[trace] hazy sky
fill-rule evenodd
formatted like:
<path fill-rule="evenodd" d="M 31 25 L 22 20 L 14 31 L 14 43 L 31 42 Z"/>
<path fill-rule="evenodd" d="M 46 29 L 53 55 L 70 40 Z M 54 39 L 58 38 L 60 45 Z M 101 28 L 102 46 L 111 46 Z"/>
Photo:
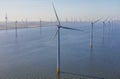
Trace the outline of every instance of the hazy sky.
<path fill-rule="evenodd" d="M 69 19 L 73 18 L 80 19 L 88 19 L 90 18 L 95 19 L 99 17 L 103 17 L 105 18 L 109 16 L 112 17 L 120 17 L 120 0 L 0 0 L 0 21 L 4 21 L 5 19 L 5 15 L 7 12 L 8 18 L 8 20 L 13 20 L 11 21 L 18 20 L 25 20 L 27 18 L 28 20 L 32 20 L 36 21 L 40 19 L 40 18 L 44 20 L 53 20 L 57 19 L 55 18 L 52 6 L 52 2 L 54 2 L 56 8 L 60 19 L 64 19 L 69 18 Z"/>

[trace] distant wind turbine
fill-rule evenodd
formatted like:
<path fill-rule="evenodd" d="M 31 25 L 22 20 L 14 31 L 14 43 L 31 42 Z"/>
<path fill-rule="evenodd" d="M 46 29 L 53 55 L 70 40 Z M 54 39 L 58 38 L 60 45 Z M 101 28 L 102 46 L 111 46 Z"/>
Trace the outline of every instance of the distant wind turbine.
<path fill-rule="evenodd" d="M 112 26 L 111 21 L 108 21 L 110 27 L 109 30 L 110 28 L 109 32 L 112 28 Z"/>
<path fill-rule="evenodd" d="M 8 29 L 7 26 L 8 21 L 7 12 L 5 18 L 6 30 Z"/>
<path fill-rule="evenodd" d="M 109 26 L 108 29 L 108 38 L 110 41 L 110 33 L 112 29 L 112 26 L 111 21 L 108 21 Z"/>
<path fill-rule="evenodd" d="M 57 28 L 57 30 L 55 36 L 57 36 L 57 74 L 60 74 L 60 30 L 61 28 L 64 29 L 72 30 L 81 31 L 80 29 L 71 28 L 62 26 L 58 16 L 55 8 L 53 2 L 52 4 L 56 18 L 58 23 Z"/>
<path fill-rule="evenodd" d="M 93 28 L 95 23 L 99 22 L 102 18 L 99 19 L 93 22 L 91 22 L 91 26 L 90 39 L 90 47 L 93 48 Z"/>
<path fill-rule="evenodd" d="M 28 20 L 26 18 L 26 28 L 28 28 Z"/>
<path fill-rule="evenodd" d="M 16 37 L 16 39 L 18 35 L 17 34 L 17 29 L 18 21 L 15 21 L 15 27 Z"/>
<path fill-rule="evenodd" d="M 21 24 L 24 29 L 25 27 L 25 25 L 23 24 L 25 24 L 23 19 L 21 19 Z"/>
<path fill-rule="evenodd" d="M 102 34 L 103 44 L 104 42 L 104 29 L 106 25 L 105 23 L 108 19 L 107 17 L 103 22 L 103 30 Z"/>
<path fill-rule="evenodd" d="M 68 23 L 68 19 L 66 17 L 66 23 Z"/>
<path fill-rule="evenodd" d="M 40 35 L 42 32 L 42 28 L 41 30 L 42 26 L 42 23 L 41 18 L 39 24 L 40 24 L 39 28 L 40 26 Z"/>

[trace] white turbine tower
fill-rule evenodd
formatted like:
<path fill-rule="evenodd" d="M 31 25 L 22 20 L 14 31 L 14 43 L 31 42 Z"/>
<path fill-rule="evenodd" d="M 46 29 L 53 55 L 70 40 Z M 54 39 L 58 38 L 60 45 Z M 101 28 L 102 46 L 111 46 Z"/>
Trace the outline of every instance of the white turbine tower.
<path fill-rule="evenodd" d="M 15 27 L 16 37 L 17 39 L 17 29 L 18 21 L 15 21 Z"/>
<path fill-rule="evenodd" d="M 41 30 L 42 26 L 42 23 L 41 18 L 39 23 L 40 31 L 40 35 L 42 32 L 42 28 Z"/>
<path fill-rule="evenodd" d="M 26 23 L 25 28 L 28 28 L 28 21 L 26 17 Z"/>
<path fill-rule="evenodd" d="M 110 34 L 112 29 L 112 25 L 110 19 L 108 22 L 109 25 L 108 30 L 108 38 L 110 41 Z"/>
<path fill-rule="evenodd" d="M 103 28 L 102 31 L 103 29 L 102 35 L 103 43 L 104 45 L 104 29 L 106 25 L 105 23 L 108 19 L 108 18 L 104 20 L 103 23 Z"/>
<path fill-rule="evenodd" d="M 91 26 L 90 39 L 90 47 L 93 48 L 93 34 L 94 24 L 100 21 L 102 19 L 99 19 L 93 22 L 91 22 Z"/>
<path fill-rule="evenodd" d="M 61 24 L 58 16 L 55 8 L 53 3 L 52 3 L 55 14 L 58 24 L 57 27 L 57 31 L 55 37 L 57 34 L 57 74 L 60 74 L 60 30 L 61 28 L 64 29 L 72 30 L 81 31 L 80 29 L 71 28 L 62 26 Z"/>
<path fill-rule="evenodd" d="M 7 27 L 8 19 L 7 14 L 6 12 L 5 21 L 6 31 L 8 28 Z"/>
<path fill-rule="evenodd" d="M 111 31 L 112 27 L 111 21 L 108 21 L 109 25 L 109 31 Z"/>

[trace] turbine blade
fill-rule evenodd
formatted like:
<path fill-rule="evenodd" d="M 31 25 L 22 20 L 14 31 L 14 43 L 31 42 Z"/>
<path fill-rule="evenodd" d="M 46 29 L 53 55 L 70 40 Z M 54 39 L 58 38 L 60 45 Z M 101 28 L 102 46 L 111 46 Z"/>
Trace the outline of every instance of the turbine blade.
<path fill-rule="evenodd" d="M 93 22 L 94 23 L 95 23 L 99 22 L 102 18 L 99 19 Z"/>
<path fill-rule="evenodd" d="M 71 30 L 82 31 L 84 31 L 79 29 L 67 27 L 61 26 L 59 27 L 61 28 Z"/>
<path fill-rule="evenodd" d="M 52 3 L 52 4 L 54 11 L 55 15 L 59 25 L 61 25 L 60 21 L 55 8 L 54 3 Z"/>

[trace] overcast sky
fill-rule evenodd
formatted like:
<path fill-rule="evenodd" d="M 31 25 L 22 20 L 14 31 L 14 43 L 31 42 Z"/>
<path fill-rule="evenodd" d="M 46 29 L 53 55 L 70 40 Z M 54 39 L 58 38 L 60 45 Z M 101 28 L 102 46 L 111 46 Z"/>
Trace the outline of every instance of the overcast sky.
<path fill-rule="evenodd" d="M 69 19 L 73 18 L 80 19 L 86 19 L 84 20 L 91 19 L 95 19 L 99 17 L 103 17 L 105 18 L 109 16 L 110 17 L 120 17 L 120 0 L 0 0 L 0 21 L 4 21 L 5 19 L 5 15 L 7 12 L 8 18 L 8 20 L 13 20 L 11 21 L 18 20 L 23 20 L 27 19 L 33 21 L 31 20 L 36 21 L 40 19 L 40 18 L 44 20 L 53 20 L 57 19 L 55 18 L 52 6 L 52 3 L 53 1 L 57 10 L 57 12 L 61 20 L 68 18 Z"/>

